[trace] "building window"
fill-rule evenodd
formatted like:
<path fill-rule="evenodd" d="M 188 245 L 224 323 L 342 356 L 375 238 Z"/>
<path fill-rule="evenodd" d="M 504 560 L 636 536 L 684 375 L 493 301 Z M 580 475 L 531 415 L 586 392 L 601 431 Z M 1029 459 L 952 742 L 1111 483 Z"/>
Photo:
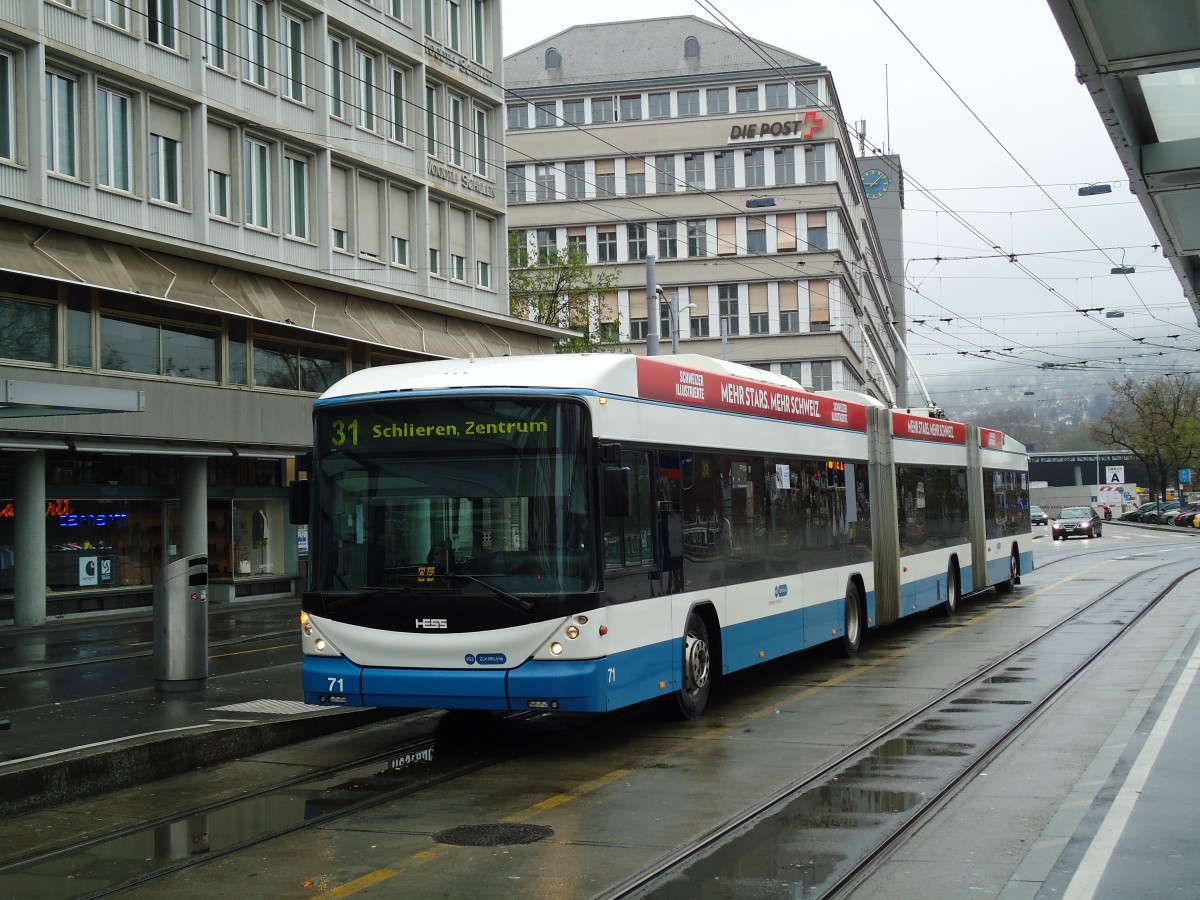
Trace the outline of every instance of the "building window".
<path fill-rule="evenodd" d="M 473 24 L 472 39 L 472 57 L 475 62 L 485 66 L 487 59 L 487 41 L 488 37 L 487 18 L 487 5 L 486 0 L 472 0 L 472 18 Z"/>
<path fill-rule="evenodd" d="M 641 95 L 633 95 L 620 97 L 620 117 L 621 121 L 636 121 L 642 118 Z"/>
<path fill-rule="evenodd" d="M 599 262 L 617 262 L 617 234 L 615 230 L 597 231 L 597 257 Z"/>
<path fill-rule="evenodd" d="M 767 252 L 767 246 L 766 229 L 765 224 L 761 220 L 757 220 L 748 224 L 747 235 L 747 246 L 746 248 L 748 253 L 763 253 Z"/>
<path fill-rule="evenodd" d="M 740 87 L 736 89 L 736 108 L 738 112 L 753 111 L 758 110 L 758 88 L 756 87 Z"/>
<path fill-rule="evenodd" d="M 318 393 L 326 390 L 345 375 L 345 354 L 340 350 L 309 347 L 301 347 L 257 339 L 253 349 L 254 384 L 259 387 Z"/>
<path fill-rule="evenodd" d="M 550 165 L 535 165 L 535 198 L 539 201 L 552 200 L 555 196 L 555 184 L 554 167 Z"/>
<path fill-rule="evenodd" d="M 244 143 L 244 175 L 245 183 L 244 200 L 245 220 L 246 224 L 268 230 L 271 224 L 270 209 L 270 147 L 265 143 L 248 137 Z"/>
<path fill-rule="evenodd" d="M 805 181 L 810 183 L 825 181 L 825 148 L 823 144 L 805 146 L 804 150 L 805 172 Z"/>
<path fill-rule="evenodd" d="M 209 214 L 224 219 L 230 218 L 230 181 L 228 173 L 209 169 L 208 174 L 208 184 Z"/>
<path fill-rule="evenodd" d="M 460 3 L 456 0 L 446 0 L 447 24 L 447 43 L 450 48 L 456 51 L 461 51 L 462 25 Z"/>
<path fill-rule="evenodd" d="M 466 260 L 464 256 L 455 254 L 451 254 L 451 280 L 466 281 Z"/>
<path fill-rule="evenodd" d="M 643 341 L 647 339 L 648 331 L 648 320 L 644 318 L 630 319 L 630 339 L 634 341 Z"/>
<path fill-rule="evenodd" d="M 434 12 L 436 0 L 424 0 L 424 33 L 430 37 L 436 37 L 436 18 Z"/>
<path fill-rule="evenodd" d="M 345 99 L 345 43 L 343 39 L 331 37 L 329 41 L 329 99 L 330 113 L 333 117 L 342 119 L 346 118 Z"/>
<path fill-rule="evenodd" d="M 245 0 L 244 10 L 245 46 L 245 76 L 247 80 L 264 87 L 267 83 L 268 59 L 267 34 L 267 6 L 264 0 Z"/>
<path fill-rule="evenodd" d="M 129 14 L 130 4 L 125 0 L 96 0 L 96 20 L 116 28 L 127 31 L 129 30 Z"/>
<path fill-rule="evenodd" d="M 177 0 L 148 0 L 147 9 L 147 37 L 150 42 L 173 50 L 178 49 Z"/>
<path fill-rule="evenodd" d="M 507 169 L 507 199 L 509 203 L 521 203 L 526 201 L 526 187 L 525 166 L 514 166 Z"/>
<path fill-rule="evenodd" d="M 632 223 L 626 226 L 627 236 L 628 256 L 629 260 L 645 260 L 648 254 L 647 241 L 647 225 Z"/>
<path fill-rule="evenodd" d="M 674 192 L 676 187 L 675 170 L 675 156 L 658 156 L 654 158 L 656 193 Z"/>
<path fill-rule="evenodd" d="M 357 55 L 357 90 L 358 126 L 373 132 L 376 128 L 376 112 L 377 72 L 378 62 L 375 56 L 367 52 L 359 51 Z"/>
<path fill-rule="evenodd" d="M 525 104 L 512 104 L 507 107 L 507 128 L 510 130 L 519 130 L 528 128 L 528 106 Z"/>
<path fill-rule="evenodd" d="M 789 107 L 788 98 L 788 87 L 787 83 L 770 83 L 765 86 L 765 109 L 770 110 L 785 109 Z"/>
<path fill-rule="evenodd" d="M 464 140 L 464 102 L 462 98 L 450 94 L 448 98 L 449 116 L 449 136 L 450 160 L 454 165 L 462 167 L 465 161 Z"/>
<path fill-rule="evenodd" d="M 407 76 L 404 70 L 393 67 L 389 69 L 391 113 L 390 136 L 392 140 L 402 143 L 406 141 L 406 86 Z"/>
<path fill-rule="evenodd" d="M 489 161 L 490 143 L 488 133 L 489 111 L 485 109 L 476 109 L 474 113 L 475 129 L 475 173 L 484 176 L 489 174 Z"/>
<path fill-rule="evenodd" d="M 13 60 L 9 54 L 0 51 L 0 159 L 14 160 L 13 151 L 13 82 L 12 78 Z"/>
<path fill-rule="evenodd" d="M 677 222 L 661 222 L 657 224 L 658 244 L 658 258 L 663 259 L 672 259 L 678 257 L 677 246 Z"/>
<path fill-rule="evenodd" d="M 582 199 L 585 195 L 585 162 L 569 162 L 565 164 L 566 186 L 566 197 L 570 199 Z"/>
<path fill-rule="evenodd" d="M 556 229 L 551 228 L 545 228 L 536 230 L 536 241 L 537 259 L 540 264 L 547 264 L 557 257 Z"/>
<path fill-rule="evenodd" d="M 687 227 L 688 257 L 702 257 L 708 255 L 706 220 L 688 220 Z"/>
<path fill-rule="evenodd" d="M 681 117 L 689 117 L 699 115 L 699 90 L 691 90 L 689 91 L 680 91 L 677 95 L 677 114 Z"/>
<path fill-rule="evenodd" d="M 729 92 L 728 88 L 710 88 L 706 90 L 707 110 L 708 114 L 721 114 L 730 112 L 729 97 Z"/>
<path fill-rule="evenodd" d="M 780 333 L 799 333 L 799 312 L 794 310 L 780 312 Z"/>
<path fill-rule="evenodd" d="M 823 212 L 808 213 L 807 222 L 807 231 L 806 235 L 807 249 L 812 250 L 828 250 L 827 214 Z"/>
<path fill-rule="evenodd" d="M 616 195 L 616 180 L 615 171 L 603 172 L 597 171 L 595 180 L 596 186 L 597 197 L 612 196 Z"/>
<path fill-rule="evenodd" d="M 735 187 L 735 173 L 734 156 L 732 151 L 714 153 L 715 183 L 717 189 L 730 188 Z"/>
<path fill-rule="evenodd" d="M 174 205 L 180 204 L 180 142 L 165 136 L 151 133 L 149 152 L 150 178 L 150 198 Z"/>
<path fill-rule="evenodd" d="M 565 100 L 562 102 L 563 112 L 563 119 L 566 124 L 579 125 L 585 124 L 585 102 L 581 99 Z"/>
<path fill-rule="evenodd" d="M 481 260 L 477 262 L 477 281 L 478 285 L 485 288 L 491 286 L 490 269 L 490 263 Z"/>
<path fill-rule="evenodd" d="M 627 162 L 625 181 L 626 191 L 626 195 L 643 194 L 646 192 L 646 185 L 644 168 L 640 171 L 635 171 L 631 172 L 629 163 Z M 643 164 L 639 161 L 639 165 Z"/>
<path fill-rule="evenodd" d="M 126 192 L 131 189 L 131 98 L 107 88 L 98 88 L 97 93 L 96 124 L 97 130 L 97 179 L 99 184 Z"/>
<path fill-rule="evenodd" d="M 814 106 L 819 105 L 819 91 L 817 82 L 803 82 L 796 85 L 797 102 L 797 106 L 801 108 L 808 106 Z"/>
<path fill-rule="evenodd" d="M 301 103 L 305 101 L 305 67 L 306 63 L 305 22 L 293 16 L 285 14 L 282 21 L 283 27 L 283 90 L 284 96 Z"/>
<path fill-rule="evenodd" d="M 535 117 L 535 126 L 540 128 L 543 127 L 552 127 L 557 125 L 556 104 L 553 100 L 549 102 L 538 103 L 534 105 Z"/>
<path fill-rule="evenodd" d="M 648 94 L 648 116 L 652 119 L 670 118 L 670 92 L 658 92 Z"/>
<path fill-rule="evenodd" d="M 811 385 L 814 390 L 823 391 L 833 390 L 832 365 L 832 361 L 813 361 L 811 364 Z"/>
<path fill-rule="evenodd" d="M 701 316 L 691 316 L 689 320 L 689 331 L 692 338 L 701 338 L 708 337 L 710 333 L 710 325 L 707 315 Z"/>
<path fill-rule="evenodd" d="M 306 240 L 309 236 L 309 210 L 308 161 L 286 154 L 285 159 L 285 221 L 284 226 L 285 234 Z"/>
<path fill-rule="evenodd" d="M 406 0 L 387 0 L 386 7 L 388 14 L 395 18 L 402 20 L 406 20 L 405 4 Z"/>
<path fill-rule="evenodd" d="M 685 185 L 687 190 L 704 190 L 705 162 L 703 154 L 691 154 L 684 157 Z"/>
<path fill-rule="evenodd" d="M 409 249 L 408 240 L 404 238 L 395 236 L 390 236 L 390 257 L 392 265 L 403 266 L 408 266 L 409 254 Z"/>
<path fill-rule="evenodd" d="M 207 0 L 205 21 L 206 31 L 207 56 L 206 60 L 208 65 L 224 70 L 227 66 L 227 60 L 226 55 L 228 43 L 227 36 L 227 24 L 229 19 L 228 6 L 229 0 Z"/>
<path fill-rule="evenodd" d="M 614 122 L 614 102 L 610 96 L 605 98 L 592 98 L 592 124 Z"/>
<path fill-rule="evenodd" d="M 431 84 L 427 84 L 425 92 L 426 106 L 425 124 L 426 128 L 426 146 L 428 154 L 436 155 L 438 147 L 438 120 L 439 116 L 438 105 L 438 86 Z"/>
<path fill-rule="evenodd" d="M 751 313 L 749 316 L 750 334 L 769 334 L 769 314 L 765 312 L 759 313 Z"/>
<path fill-rule="evenodd" d="M 52 365 L 55 361 L 55 327 L 56 309 L 53 305 L 33 303 L 0 296 L 0 358 Z"/>
<path fill-rule="evenodd" d="M 744 155 L 745 173 L 745 183 L 747 187 L 760 186 L 765 186 L 765 149 L 760 148 L 746 151 Z"/>
<path fill-rule="evenodd" d="M 101 367 L 107 370 L 214 382 L 218 380 L 217 355 L 217 336 L 213 333 L 184 326 L 133 320 L 102 314 L 100 320 Z"/>
<path fill-rule="evenodd" d="M 734 336 L 739 335 L 738 285 L 723 284 L 718 286 L 718 293 L 720 320 L 723 328 L 723 333 L 728 336 Z"/>
<path fill-rule="evenodd" d="M 429 247 L 429 260 L 430 274 L 436 276 L 440 276 L 440 252 L 439 248 Z"/>
<path fill-rule="evenodd" d="M 684 55 L 685 59 L 698 59 L 700 56 L 700 44 L 697 38 L 693 36 L 688 36 L 684 42 Z"/>
<path fill-rule="evenodd" d="M 774 152 L 775 185 L 788 185 L 795 184 L 796 180 L 795 151 L 794 147 L 776 148 Z"/>

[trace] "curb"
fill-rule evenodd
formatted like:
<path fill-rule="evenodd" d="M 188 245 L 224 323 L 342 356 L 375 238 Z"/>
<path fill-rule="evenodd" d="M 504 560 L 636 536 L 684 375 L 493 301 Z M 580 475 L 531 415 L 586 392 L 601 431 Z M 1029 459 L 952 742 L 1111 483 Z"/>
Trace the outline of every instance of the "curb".
<path fill-rule="evenodd" d="M 309 714 L 283 720 L 249 725 L 214 726 L 207 730 L 192 730 L 98 752 L 67 751 L 57 757 L 0 774 L 0 817 L 5 818 L 36 812 L 66 802 L 141 784 L 307 740 L 358 727 L 398 715 L 398 710 L 368 708 L 359 710 L 338 710 Z M 20 759 L 10 765 L 21 766 Z"/>

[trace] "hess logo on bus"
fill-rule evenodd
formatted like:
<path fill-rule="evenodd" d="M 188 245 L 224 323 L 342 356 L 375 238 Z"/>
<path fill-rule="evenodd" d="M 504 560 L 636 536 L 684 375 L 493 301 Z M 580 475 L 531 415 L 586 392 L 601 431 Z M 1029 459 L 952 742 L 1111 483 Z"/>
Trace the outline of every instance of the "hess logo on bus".
<path fill-rule="evenodd" d="M 448 628 L 448 620 L 441 618 L 426 618 L 415 620 L 415 629 L 438 630 L 436 629 L 444 630 Z"/>

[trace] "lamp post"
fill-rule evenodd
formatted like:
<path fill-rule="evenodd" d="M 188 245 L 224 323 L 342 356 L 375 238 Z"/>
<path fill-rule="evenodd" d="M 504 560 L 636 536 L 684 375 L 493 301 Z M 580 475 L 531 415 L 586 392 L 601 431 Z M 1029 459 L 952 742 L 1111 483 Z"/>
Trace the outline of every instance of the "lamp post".
<path fill-rule="evenodd" d="M 692 302 L 681 307 L 679 303 L 679 296 L 677 290 L 672 293 L 669 301 L 664 298 L 661 291 L 659 295 L 667 309 L 671 329 L 672 355 L 678 354 L 679 350 L 680 326 L 680 313 L 682 309 L 694 309 L 698 306 Z"/>

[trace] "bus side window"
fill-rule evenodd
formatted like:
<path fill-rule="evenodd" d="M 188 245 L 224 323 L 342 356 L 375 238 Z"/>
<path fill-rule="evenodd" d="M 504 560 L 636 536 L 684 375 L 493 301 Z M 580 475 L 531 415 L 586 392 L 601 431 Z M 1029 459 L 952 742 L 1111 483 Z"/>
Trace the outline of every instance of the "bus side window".
<path fill-rule="evenodd" d="M 605 567 L 609 570 L 648 565 L 653 562 L 653 484 L 650 467 L 650 454 L 646 451 L 623 451 L 621 464 L 630 470 L 631 494 L 632 502 L 629 516 L 605 516 L 604 529 Z"/>

